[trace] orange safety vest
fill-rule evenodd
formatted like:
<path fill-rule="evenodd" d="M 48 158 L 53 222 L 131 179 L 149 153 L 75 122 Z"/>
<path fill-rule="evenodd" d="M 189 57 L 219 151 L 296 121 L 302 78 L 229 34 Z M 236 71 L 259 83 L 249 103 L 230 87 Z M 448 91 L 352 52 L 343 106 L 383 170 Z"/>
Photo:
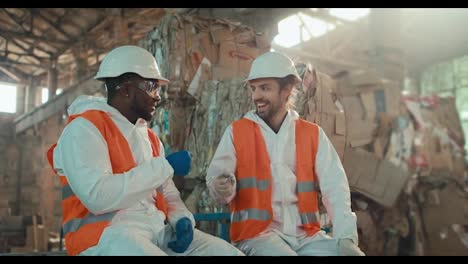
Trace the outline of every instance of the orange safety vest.
<path fill-rule="evenodd" d="M 97 245 L 103 231 L 108 225 L 116 212 L 112 212 L 100 215 L 95 215 L 90 212 L 73 192 L 68 183 L 65 175 L 59 175 L 62 187 L 62 226 L 66 243 L 67 255 L 76 255 L 90 247 Z M 129 144 L 113 121 L 105 112 L 96 110 L 90 110 L 81 114 L 73 115 L 68 118 L 67 125 L 78 117 L 82 117 L 88 120 L 96 126 L 107 143 L 113 174 L 118 174 L 126 172 L 137 166 L 136 165 Z M 153 156 L 156 157 L 160 155 L 160 147 L 159 140 L 155 133 L 149 128 L 148 133 L 152 148 Z M 168 215 L 167 205 L 162 194 L 158 192 L 155 203 L 156 207 Z M 57 173 L 53 165 L 53 152 L 57 144 L 55 143 L 47 152 L 47 156 L 49 163 L 57 175 Z"/>
<path fill-rule="evenodd" d="M 231 217 L 230 236 L 232 241 L 236 242 L 254 237 L 266 229 L 272 221 L 272 178 L 269 157 L 263 136 L 258 125 L 252 121 L 244 118 L 233 123 L 233 141 L 237 158 L 236 169 L 237 191 L 235 198 L 230 202 Z M 317 178 L 314 171 L 318 142 L 318 126 L 302 119 L 297 119 L 295 128 L 296 160 L 296 171 L 297 181 L 296 192 L 298 199 L 298 208 L 301 219 L 302 227 L 310 237 L 320 229 L 318 209 L 318 191 Z"/>

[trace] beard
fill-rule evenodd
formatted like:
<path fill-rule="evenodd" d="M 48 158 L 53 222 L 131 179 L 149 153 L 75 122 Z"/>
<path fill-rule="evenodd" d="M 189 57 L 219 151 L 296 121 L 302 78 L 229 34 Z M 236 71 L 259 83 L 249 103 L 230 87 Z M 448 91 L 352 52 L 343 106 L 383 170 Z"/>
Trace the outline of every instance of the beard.
<path fill-rule="evenodd" d="M 255 103 L 265 103 L 266 105 L 262 108 L 258 109 L 260 108 L 257 106 L 256 107 L 256 114 L 260 117 L 266 122 L 273 118 L 278 112 L 279 108 L 275 105 L 268 101 L 261 101 Z"/>
<path fill-rule="evenodd" d="M 140 118 L 142 118 L 147 121 L 150 122 L 152 120 L 153 116 L 153 115 L 152 113 L 148 113 L 144 115 Z"/>
<path fill-rule="evenodd" d="M 146 109 L 143 107 L 137 105 L 133 105 L 132 108 L 132 109 L 136 114 L 137 118 L 141 118 L 148 122 L 152 120 L 154 111 L 150 111 L 147 107 Z"/>

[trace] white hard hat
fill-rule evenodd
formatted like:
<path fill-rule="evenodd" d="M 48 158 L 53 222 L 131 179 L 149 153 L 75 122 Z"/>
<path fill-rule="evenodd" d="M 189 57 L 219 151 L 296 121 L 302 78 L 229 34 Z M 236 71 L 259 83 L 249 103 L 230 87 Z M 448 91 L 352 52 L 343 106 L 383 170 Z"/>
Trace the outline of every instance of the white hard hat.
<path fill-rule="evenodd" d="M 125 73 L 135 73 L 144 78 L 151 79 L 157 79 L 166 83 L 170 81 L 162 77 L 155 58 L 149 51 L 137 46 L 127 45 L 125 46 L 121 46 L 110 51 L 104 58 L 94 79 L 101 80 L 108 78 L 117 77 Z"/>
<path fill-rule="evenodd" d="M 293 61 L 288 57 L 281 53 L 277 52 L 268 52 L 261 55 L 254 60 L 251 66 L 250 72 L 248 77 L 246 81 L 262 78 L 283 78 L 289 75 L 293 75 L 300 80 L 302 80 L 298 74 Z"/>

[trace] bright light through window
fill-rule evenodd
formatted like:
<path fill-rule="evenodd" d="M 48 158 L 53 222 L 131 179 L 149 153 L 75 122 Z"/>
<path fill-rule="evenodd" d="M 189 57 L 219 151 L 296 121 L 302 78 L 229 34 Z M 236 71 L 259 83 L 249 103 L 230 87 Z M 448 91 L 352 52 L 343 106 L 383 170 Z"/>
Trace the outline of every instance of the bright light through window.
<path fill-rule="evenodd" d="M 366 16 L 369 14 L 370 10 L 369 8 L 331 8 L 329 11 L 330 15 L 332 15 L 342 19 L 350 21 L 354 21 Z"/>
<path fill-rule="evenodd" d="M 308 33 L 306 34 L 309 35 L 308 31 L 314 37 L 318 37 L 325 34 L 329 31 L 335 29 L 335 26 L 322 20 L 311 17 L 310 16 L 299 13 L 299 15 L 302 19 L 304 21 L 305 25 L 304 31 Z"/>
<path fill-rule="evenodd" d="M 16 99 L 17 91 L 17 87 L 13 85 L 8 84 L 0 83 L 0 112 L 15 113 L 16 111 L 16 105 L 17 97 Z"/>
<path fill-rule="evenodd" d="M 278 30 L 279 34 L 274 38 L 274 42 L 284 47 L 291 47 L 300 43 L 301 41 L 301 32 L 302 34 L 302 41 L 306 41 L 314 37 L 318 37 L 323 35 L 330 30 L 334 30 L 335 26 L 322 20 L 315 18 L 309 16 L 301 13 L 299 13 L 288 17 L 284 19 L 278 23 Z"/>
<path fill-rule="evenodd" d="M 461 120 L 468 121 L 468 111 L 461 111 L 460 114 L 461 117 L 460 118 Z"/>
<path fill-rule="evenodd" d="M 293 15 L 284 19 L 278 23 L 278 30 L 279 34 L 274 38 L 274 41 L 278 44 L 285 47 L 291 47 L 298 44 L 300 41 L 300 34 L 299 27 L 300 23 L 299 19 L 297 15 Z"/>
<path fill-rule="evenodd" d="M 43 93 L 41 95 L 42 103 L 43 104 L 48 101 L 48 88 L 42 88 L 41 92 Z M 58 95 L 63 92 L 63 89 L 62 88 L 58 88 L 56 91 L 56 95 Z"/>
<path fill-rule="evenodd" d="M 42 88 L 41 92 L 42 94 L 41 93 L 42 104 L 43 104 L 48 101 L 48 88 Z"/>

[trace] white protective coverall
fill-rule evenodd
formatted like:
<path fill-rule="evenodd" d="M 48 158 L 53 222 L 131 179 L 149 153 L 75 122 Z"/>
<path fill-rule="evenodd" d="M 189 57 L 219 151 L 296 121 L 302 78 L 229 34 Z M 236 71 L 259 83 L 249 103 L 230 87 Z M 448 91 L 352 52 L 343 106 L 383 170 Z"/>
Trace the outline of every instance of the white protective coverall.
<path fill-rule="evenodd" d="M 317 232 L 313 237 L 307 236 L 305 231 L 300 228 L 301 223 L 297 203 L 298 199 L 295 191 L 296 185 L 295 164 L 295 121 L 300 117 L 294 109 L 289 111 L 277 134 L 256 114 L 254 110 L 247 113 L 244 117 L 258 124 L 264 139 L 271 164 L 272 182 L 273 180 L 272 197 L 273 221 L 267 229 L 256 237 L 235 243 L 246 255 L 263 255 L 267 256 L 280 255 L 325 255 L 329 256 L 338 255 L 338 239 L 349 238 L 357 245 L 358 241 L 356 221 L 356 216 L 351 210 L 350 190 L 346 176 L 338 155 L 323 130 L 319 127 L 319 140 L 315 166 L 322 196 L 322 200 L 333 225 L 333 239 L 323 231 Z M 232 126 L 231 124 L 224 133 L 207 172 L 206 180 L 212 196 L 222 203 L 228 203 L 235 197 L 235 192 L 225 200 L 217 193 L 214 187 L 214 179 L 218 176 L 223 174 L 230 175 L 234 183 L 232 189 L 236 188 L 235 174 L 236 162 L 236 154 L 233 143 Z"/>
<path fill-rule="evenodd" d="M 192 222 L 192 226 L 196 227 L 193 216 L 180 198 L 180 194 L 172 181 L 173 169 L 165 158 L 164 149 L 161 144 L 159 158 L 153 158 L 152 151 L 147 131 L 147 122 L 140 118 L 135 125 L 130 122 L 116 109 L 106 103 L 105 98 L 86 96 L 80 96 L 68 108 L 69 115 L 79 114 L 89 110 L 99 110 L 107 112 L 128 142 L 137 165 L 134 169 L 122 174 L 113 175 L 106 143 L 99 131 L 92 123 L 81 117 L 74 120 L 65 128 L 54 151 L 54 165 L 60 175 L 65 175 L 71 188 L 89 211 L 95 214 L 101 214 L 113 211 L 117 211 L 110 224 L 104 231 L 97 245 L 84 251 L 79 255 L 243 255 L 240 251 L 226 241 L 195 229 L 192 243 L 184 253 L 177 254 L 167 247 L 169 241 L 175 240 L 175 233 L 171 227 L 182 217 L 188 217 Z M 154 204 L 156 192 L 156 188 L 161 187 L 169 209 L 169 225 L 164 223 L 164 213 L 156 208 Z"/>

